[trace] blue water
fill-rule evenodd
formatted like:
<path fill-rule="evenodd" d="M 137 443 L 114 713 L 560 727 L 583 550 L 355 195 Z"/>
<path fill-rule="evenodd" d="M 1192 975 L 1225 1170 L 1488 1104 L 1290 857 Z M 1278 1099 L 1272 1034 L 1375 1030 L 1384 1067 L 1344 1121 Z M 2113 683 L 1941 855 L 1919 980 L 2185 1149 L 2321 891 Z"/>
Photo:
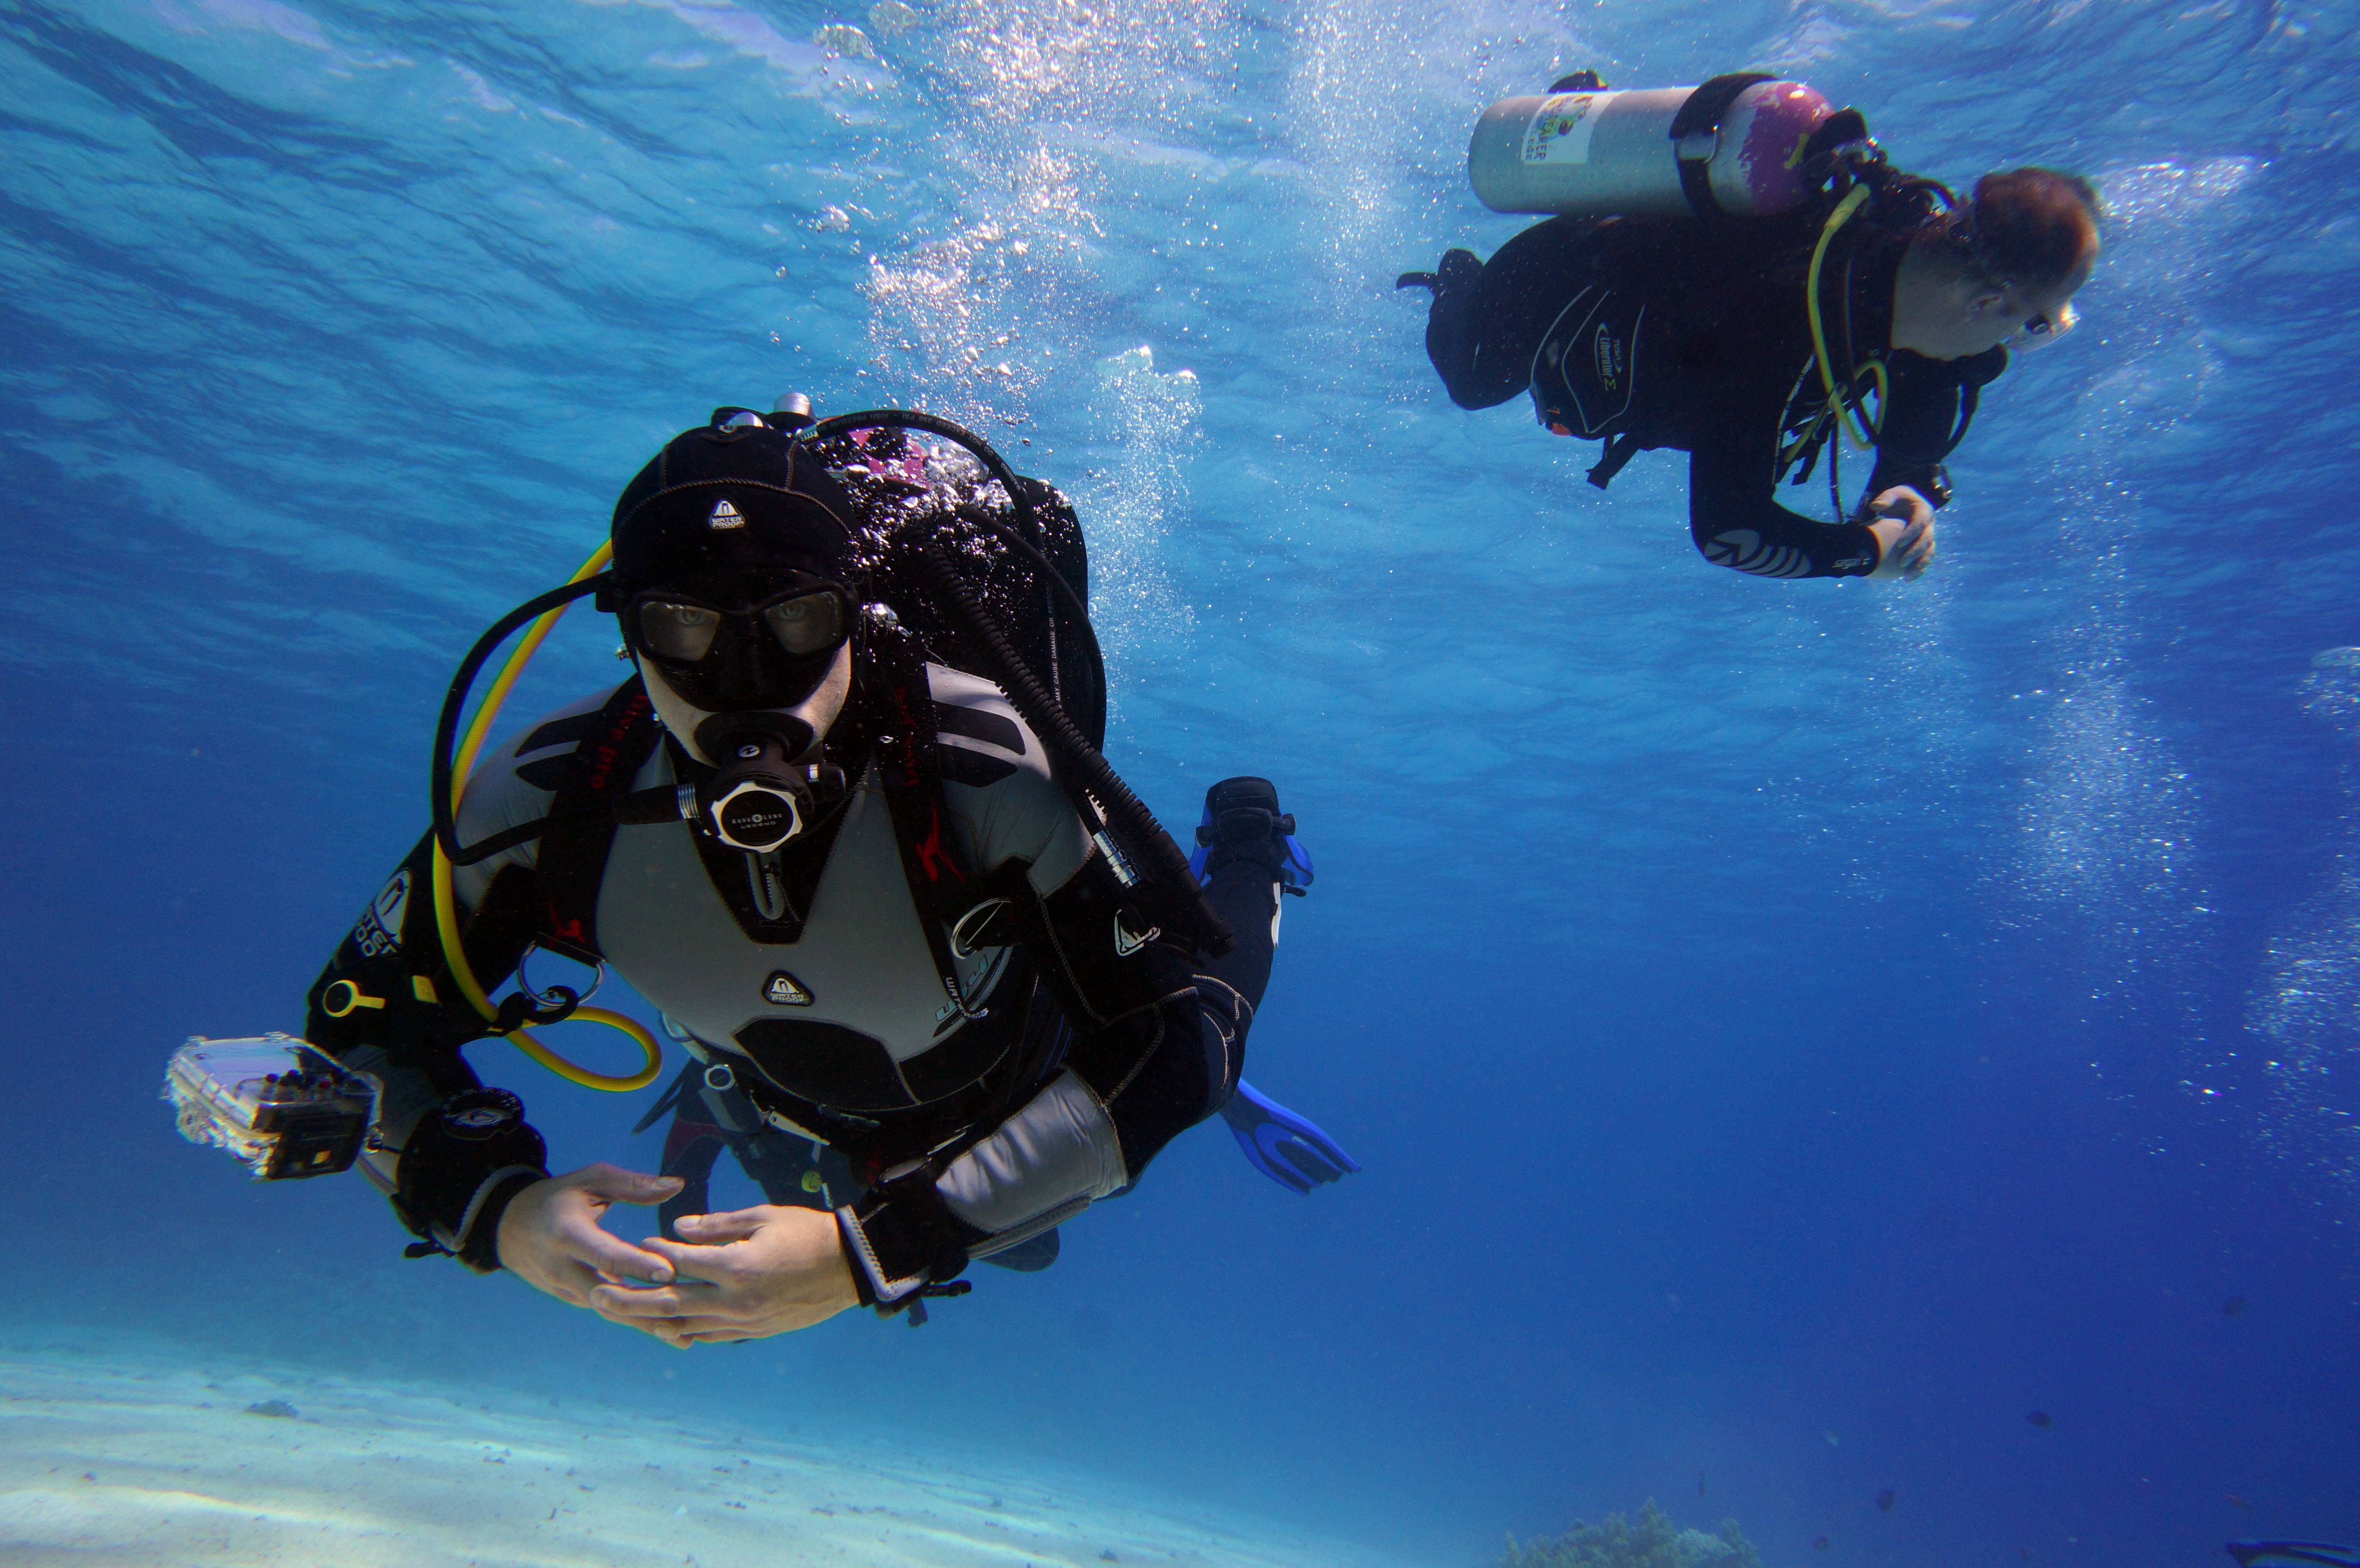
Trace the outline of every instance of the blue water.
<path fill-rule="evenodd" d="M 2203 1564 L 2234 1535 L 2360 1539 L 2360 668 L 2317 656 L 2360 641 L 2360 548 L 2351 531 L 2360 11 L 2347 4 L 1958 4 L 918 0 L 909 26 L 809 2 L 0 0 L 0 487 L 8 545 L 1 1185 L 15 1200 L 4 1314 L 20 1335 L 115 1334 L 504 1390 L 568 1389 L 785 1432 L 958 1442 L 1230 1506 L 1453 1568 L 1654 1495 L 1690 1524 L 1737 1517 L 1774 1565 Z M 1277 778 L 1320 861 L 1315 897 L 1295 904 L 1248 1073 L 1338 1136 L 1366 1171 L 1303 1201 L 1254 1176 L 1217 1127 L 1175 1144 L 1137 1194 L 1083 1219 L 1045 1276 L 991 1276 L 918 1333 L 857 1314 L 750 1348 L 672 1353 L 518 1287 L 399 1258 L 399 1230 L 356 1179 L 264 1189 L 175 1138 L 154 1086 L 180 1039 L 300 1027 L 301 988 L 423 822 L 427 732 L 454 658 L 490 617 L 567 574 L 601 538 L 614 492 L 672 430 L 794 387 L 829 411 L 895 402 L 972 419 L 1081 506 L 1114 684 L 1113 760 L 1173 822 L 1229 772 Z M 1685 539 L 1684 463 L 1643 457 L 1604 498 L 1579 482 L 1592 452 L 1441 397 L 1393 273 L 1514 233 L 1464 188 L 1464 132 L 1484 102 L 1590 63 L 1632 84 L 1765 66 L 1861 105 L 1905 165 L 1955 180 L 2030 160 L 2089 171 L 2114 212 L 2081 332 L 1996 386 L 1959 459 L 1939 567 L 1917 585 L 1763 583 L 1703 564 Z M 574 1091 L 488 1041 L 475 1060 L 527 1096 L 562 1165 L 656 1158 L 629 1103 Z M 510 711 L 521 717 L 613 680 L 612 637 L 584 618 L 555 639 Z"/>

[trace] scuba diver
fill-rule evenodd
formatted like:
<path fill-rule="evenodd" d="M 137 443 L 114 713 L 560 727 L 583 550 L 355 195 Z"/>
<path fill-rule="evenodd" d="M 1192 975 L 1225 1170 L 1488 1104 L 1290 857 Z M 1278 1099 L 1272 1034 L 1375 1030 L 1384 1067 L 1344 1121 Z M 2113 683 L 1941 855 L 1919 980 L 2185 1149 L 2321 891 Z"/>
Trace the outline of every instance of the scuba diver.
<path fill-rule="evenodd" d="M 1470 177 L 1495 211 L 1557 212 L 1511 239 L 1486 262 L 1455 248 L 1430 272 L 1404 273 L 1395 287 L 1431 289 L 1426 351 L 1451 399 L 1464 409 L 1488 408 L 1526 392 L 1549 431 L 1605 442 L 1589 480 L 1602 489 L 1637 451 L 1671 447 L 1690 453 L 1690 536 L 1709 561 L 1761 577 L 1916 577 L 1934 560 L 1935 512 L 1950 496 L 1943 461 L 1963 438 L 1982 392 L 2017 351 L 2050 343 L 2073 323 L 2070 298 L 2089 277 L 2099 249 L 2097 195 L 2082 179 L 2032 167 L 1983 176 L 1964 201 L 1939 182 L 1891 169 L 1856 110 L 1834 110 L 1808 86 L 1742 72 L 1689 88 L 1614 93 L 1585 71 L 1540 98 L 1510 99 L 1486 112 L 1470 147 Z M 1825 453 L 1831 516 L 1824 522 L 1778 505 L 1778 484 L 1806 485 Z M 1846 512 L 1838 463 L 1842 440 L 1876 451 L 1863 501 Z"/>
<path fill-rule="evenodd" d="M 377 1088 L 360 1160 L 415 1236 L 411 1256 L 448 1253 L 480 1273 L 507 1268 L 545 1292 L 676 1345 L 753 1338 L 807 1326 L 857 1303 L 923 1321 L 923 1297 L 963 1293 L 971 1258 L 1045 1267 L 1063 1222 L 1130 1187 L 1170 1138 L 1219 1109 L 1258 1168 L 1299 1192 L 1358 1169 L 1331 1138 L 1240 1081 L 1246 1039 L 1270 975 L 1284 897 L 1304 893 L 1312 867 L 1269 780 L 1237 777 L 1211 787 L 1192 864 L 1099 757 L 1106 691 L 1087 615 L 1084 541 L 1069 505 L 955 424 L 890 409 L 815 421 L 793 397 L 770 414 L 728 407 L 670 441 L 620 495 L 605 559 L 497 623 L 460 666 L 437 733 L 432 827 L 310 988 L 305 1040 Z M 660 1176 L 598 1164 L 553 1177 L 518 1095 L 479 1081 L 460 1048 L 496 1033 L 578 1082 L 616 1089 L 651 1082 L 661 1057 L 644 1029 L 525 975 L 536 951 L 616 971 L 654 1006 L 692 1062 L 645 1121 L 675 1113 Z M 564 604 L 587 595 L 619 620 L 629 679 L 548 715 L 471 768 L 498 700 Z M 571 1017 L 615 1023 L 648 1051 L 644 1073 L 607 1080 L 551 1055 L 528 1030 Z M 726 1146 L 770 1201 L 732 1214 L 704 1214 L 707 1176 Z M 487 657 L 534 622 L 454 754 L 461 707 Z M 613 1203 L 662 1204 L 663 1233 L 633 1246 L 600 1223 Z"/>

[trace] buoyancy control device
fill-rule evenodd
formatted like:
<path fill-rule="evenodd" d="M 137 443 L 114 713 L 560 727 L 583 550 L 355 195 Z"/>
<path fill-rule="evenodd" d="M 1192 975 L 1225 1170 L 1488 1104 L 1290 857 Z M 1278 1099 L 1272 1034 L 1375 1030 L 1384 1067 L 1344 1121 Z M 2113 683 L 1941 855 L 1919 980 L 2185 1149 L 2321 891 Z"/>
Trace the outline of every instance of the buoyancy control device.
<path fill-rule="evenodd" d="M 1808 165 L 1816 135 L 1841 114 L 1821 93 L 1805 83 L 1758 73 L 1731 73 L 1696 85 L 1612 92 L 1593 71 L 1560 80 L 1546 94 L 1513 96 L 1490 105 L 1477 121 L 1469 147 L 1469 173 L 1474 191 L 1489 208 L 1500 212 L 1593 216 L 1759 216 L 1790 211 L 1805 203 L 1819 183 Z"/>
<path fill-rule="evenodd" d="M 877 548 L 873 611 L 889 615 L 941 659 L 995 681 L 1045 747 L 1056 777 L 1123 889 L 1130 930 L 1155 930 L 1216 957 L 1234 946 L 1234 934 L 1209 907 L 1178 845 L 1098 752 L 1106 720 L 1103 662 L 1087 614 L 1086 557 L 1077 521 L 1051 487 L 1021 476 L 982 439 L 951 421 L 913 410 L 872 409 L 813 422 L 801 398 L 793 416 L 781 423 L 864 495 Z M 504 698 L 541 638 L 571 603 L 604 587 L 610 551 L 602 546 L 569 583 L 528 602 L 493 626 L 462 661 L 440 715 L 432 771 L 436 911 L 445 958 L 465 998 L 487 1022 L 547 1068 L 584 1086 L 620 1091 L 651 1082 L 661 1060 L 651 1039 L 628 1018 L 583 1007 L 569 987 L 519 993 L 493 1005 L 475 978 L 459 939 L 450 872 L 548 833 L 552 818 L 521 824 L 469 845 L 459 843 L 455 819 L 462 785 Z M 592 1073 L 542 1048 L 521 1026 L 554 1024 L 573 1017 L 621 1027 L 641 1044 L 647 1063 L 626 1079 Z M 616 796 L 601 807 L 610 822 L 683 822 L 728 843 L 712 790 L 664 786 Z M 942 438 L 973 460 L 975 482 L 953 482 L 905 442 L 909 432 Z M 492 654 L 513 634 L 529 627 L 460 739 L 466 696 Z M 747 410 L 720 409 L 716 420 L 762 418 Z M 1005 501 L 983 502 L 977 492 L 996 483 Z"/>

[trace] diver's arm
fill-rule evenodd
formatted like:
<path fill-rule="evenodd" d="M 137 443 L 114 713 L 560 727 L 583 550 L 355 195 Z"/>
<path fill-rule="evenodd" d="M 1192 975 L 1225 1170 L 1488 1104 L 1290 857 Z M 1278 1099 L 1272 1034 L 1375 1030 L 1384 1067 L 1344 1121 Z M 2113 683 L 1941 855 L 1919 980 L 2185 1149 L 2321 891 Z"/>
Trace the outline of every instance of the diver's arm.
<path fill-rule="evenodd" d="M 490 1236 L 500 1208 L 527 1181 L 541 1176 L 538 1135 L 467 1143 L 429 1137 L 437 1153 L 413 1160 L 403 1157 L 442 1108 L 489 1094 L 462 1055 L 462 1047 L 490 1030 L 464 998 L 446 959 L 434 920 L 432 835 L 421 839 L 359 922 L 349 931 L 308 993 L 305 1039 L 382 1084 L 377 1117 L 364 1149 L 363 1170 L 389 1196 L 407 1228 L 481 1269 L 496 1266 Z M 462 912 L 463 942 L 478 976 L 494 985 L 512 970 L 530 932 L 530 873 L 511 868 L 489 887 L 475 909 Z"/>
<path fill-rule="evenodd" d="M 1745 406 L 1710 408 L 1699 415 L 1690 467 L 1690 527 L 1695 546 L 1708 561 L 1748 574 L 1782 579 L 1867 575 L 1875 571 L 1883 555 L 1881 543 L 1870 528 L 1856 521 L 1839 525 L 1808 518 L 1778 505 L 1775 497 L 1780 405 L 1775 394 L 1769 399 L 1751 398 Z"/>
<path fill-rule="evenodd" d="M 542 1143 L 511 1094 L 484 1087 L 461 1051 L 492 1031 L 465 998 L 447 961 L 434 909 L 432 835 L 422 837 L 335 953 L 308 994 L 305 1038 L 384 1086 L 362 1165 L 411 1233 L 483 1272 L 498 1267 L 496 1239 L 500 1214 L 519 1192 L 545 1176 Z M 488 992 L 506 981 L 539 928 L 540 903 L 529 844 L 453 873 L 454 899 L 463 946 L 474 974 Z M 518 775 L 519 757 L 555 753 L 554 746 L 532 746 L 530 735 L 520 747 L 503 748 L 471 778 L 459 816 L 461 840 L 469 843 L 545 812 L 550 792 Z"/>
<path fill-rule="evenodd" d="M 1025 940 L 1076 1033 L 1063 1072 L 1021 1108 L 930 1180 L 923 1170 L 886 1182 L 838 1215 L 863 1301 L 892 1302 L 956 1274 L 969 1258 L 1037 1235 L 1128 1185 L 1171 1138 L 1210 1114 L 1234 1085 L 1240 1064 L 1243 1000 L 1226 985 L 1197 975 L 1188 954 L 1159 939 L 1139 943 L 1118 919 L 1120 887 L 1095 854 L 1060 887 L 1031 900 Z"/>

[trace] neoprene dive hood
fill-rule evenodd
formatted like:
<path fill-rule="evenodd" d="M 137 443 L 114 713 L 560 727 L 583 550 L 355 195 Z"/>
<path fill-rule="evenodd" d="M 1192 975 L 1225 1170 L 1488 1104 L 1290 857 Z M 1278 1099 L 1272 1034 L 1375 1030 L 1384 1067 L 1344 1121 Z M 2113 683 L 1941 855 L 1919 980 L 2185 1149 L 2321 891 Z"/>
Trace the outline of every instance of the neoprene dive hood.
<path fill-rule="evenodd" d="M 856 572 L 852 502 L 844 489 L 803 442 L 790 416 L 725 406 L 707 423 L 679 433 L 633 477 L 618 497 L 611 520 L 612 583 L 598 592 L 597 608 L 614 614 L 629 594 L 681 576 L 712 571 L 794 569 L 841 581 Z"/>
<path fill-rule="evenodd" d="M 1469 149 L 1469 178 L 1478 196 L 1494 212 L 1593 216 L 1757 216 L 1789 211 L 1806 202 L 1819 183 L 1807 161 L 1823 127 L 1853 111 L 1836 111 L 1823 95 L 1805 83 L 1750 72 L 1719 76 L 1695 86 L 1611 92 L 1594 71 L 1582 71 L 1557 82 L 1546 94 L 1509 97 L 1486 108 L 1474 128 Z M 1841 130 L 1841 139 L 1866 136 L 1863 123 Z"/>
<path fill-rule="evenodd" d="M 844 649 L 858 624 L 859 569 L 849 495 L 802 441 L 796 416 L 723 407 L 704 425 L 680 433 L 624 488 L 613 516 L 611 581 L 597 592 L 596 607 L 616 615 L 658 715 L 694 759 L 716 770 L 678 802 L 679 812 L 722 844 L 755 854 L 776 850 L 811 825 L 825 800 L 842 794 L 844 776 L 825 762 L 822 739 L 842 709 L 849 681 Z"/>

